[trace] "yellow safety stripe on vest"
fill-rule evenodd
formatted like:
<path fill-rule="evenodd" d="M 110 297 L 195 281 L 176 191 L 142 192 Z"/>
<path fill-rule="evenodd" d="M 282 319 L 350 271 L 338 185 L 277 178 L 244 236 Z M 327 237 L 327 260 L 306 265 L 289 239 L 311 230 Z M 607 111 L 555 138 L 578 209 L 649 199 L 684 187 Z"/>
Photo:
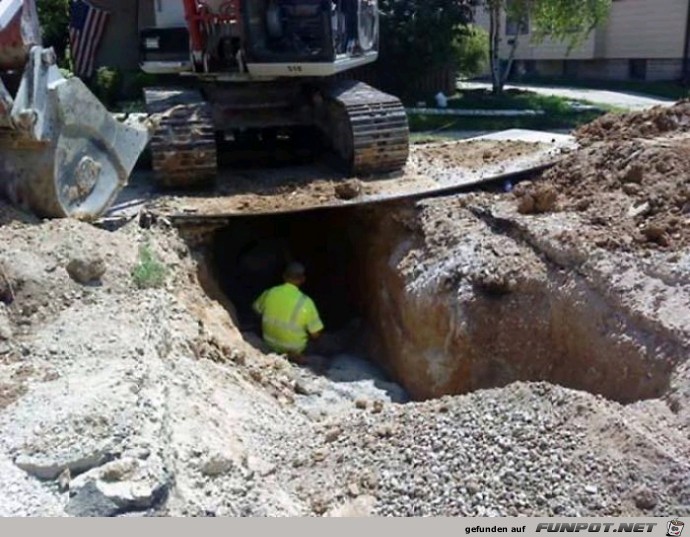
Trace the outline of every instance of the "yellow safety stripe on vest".
<path fill-rule="evenodd" d="M 295 324 L 289 323 L 277 318 L 270 316 L 263 316 L 263 323 L 278 328 L 295 333 L 301 334 L 303 331 L 300 327 Z"/>
<path fill-rule="evenodd" d="M 301 310 L 307 299 L 306 295 L 302 294 L 298 300 L 293 310 L 290 320 L 290 324 L 296 325 L 298 317 L 301 311 Z"/>
<path fill-rule="evenodd" d="M 264 334 L 264 341 L 276 349 L 287 351 L 302 352 L 304 346 L 301 344 L 293 344 L 287 343 L 283 341 L 279 341 L 273 338 L 268 335 Z"/>

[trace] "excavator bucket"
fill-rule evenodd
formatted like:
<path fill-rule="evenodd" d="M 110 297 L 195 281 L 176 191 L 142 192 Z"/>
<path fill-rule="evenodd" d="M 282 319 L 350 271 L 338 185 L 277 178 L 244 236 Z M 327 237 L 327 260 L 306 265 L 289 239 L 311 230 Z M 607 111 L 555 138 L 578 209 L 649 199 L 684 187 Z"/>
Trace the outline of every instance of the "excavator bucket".
<path fill-rule="evenodd" d="M 142 126 L 126 125 L 117 121 L 78 78 L 65 79 L 58 70 L 52 50 L 36 46 L 31 49 L 18 92 L 13 101 L 6 89 L 2 87 L 4 115 L 0 120 L 0 125 L 4 126 L 0 135 L 0 187 L 12 202 L 41 216 L 48 217 L 72 217 L 84 220 L 94 220 L 107 209 L 124 186 L 139 156 L 148 142 L 148 131 Z"/>

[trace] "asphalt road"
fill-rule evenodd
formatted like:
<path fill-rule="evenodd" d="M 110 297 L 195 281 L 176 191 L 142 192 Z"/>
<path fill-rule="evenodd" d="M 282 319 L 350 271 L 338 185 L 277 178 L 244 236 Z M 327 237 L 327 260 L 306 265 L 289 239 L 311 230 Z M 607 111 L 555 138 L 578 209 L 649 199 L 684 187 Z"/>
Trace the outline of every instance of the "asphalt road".
<path fill-rule="evenodd" d="M 557 96 L 571 99 L 586 100 L 595 104 L 614 106 L 632 111 L 637 110 L 643 110 L 657 105 L 670 106 L 675 102 L 672 100 L 649 96 L 636 93 L 594 89 L 548 86 L 536 86 L 525 84 L 523 85 L 506 85 L 505 89 L 517 89 L 529 91 L 548 96 Z M 490 89 L 492 84 L 481 82 L 461 82 L 460 89 Z"/>

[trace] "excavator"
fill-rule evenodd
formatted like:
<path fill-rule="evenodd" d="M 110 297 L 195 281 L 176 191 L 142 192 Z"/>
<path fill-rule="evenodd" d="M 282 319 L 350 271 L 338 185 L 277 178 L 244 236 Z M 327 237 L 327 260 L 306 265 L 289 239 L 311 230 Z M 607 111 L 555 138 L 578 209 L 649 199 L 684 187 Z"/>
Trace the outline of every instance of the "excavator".
<path fill-rule="evenodd" d="M 42 47 L 35 0 L 0 0 L 0 192 L 14 203 L 44 217 L 73 217 L 91 221 L 119 210 L 113 206 L 144 149 L 149 146 L 154 180 L 155 187 L 172 188 L 169 194 L 145 194 L 145 204 L 171 217 L 188 219 L 296 211 L 365 203 L 443 192 L 525 172 L 553 162 L 561 148 L 572 141 L 541 133 L 527 133 L 536 149 L 528 155 L 497 165 L 463 169 L 444 168 L 434 175 L 410 158 L 408 117 L 400 99 L 352 79 L 352 70 L 376 62 L 379 51 L 379 12 L 377 0 L 136 0 L 139 41 L 122 46 L 137 46 L 141 70 L 156 77 L 156 86 L 143 90 L 148 115 L 144 125 L 117 121 L 78 78 L 65 78 L 59 71 L 53 51 Z M 230 178 L 217 168 L 220 158 L 247 139 L 255 146 L 273 146 L 277 141 L 300 140 L 328 153 L 338 169 L 316 178 L 262 169 L 255 173 L 234 170 Z M 111 2 L 109 10 L 131 9 L 132 3 Z M 514 138 L 510 132 L 493 136 L 500 141 Z M 320 191 L 320 181 L 330 185 Z M 345 178 L 356 177 L 352 186 Z"/>
<path fill-rule="evenodd" d="M 175 189 L 148 206 L 172 220 L 184 222 L 221 220 L 227 217 L 313 210 L 421 196 L 464 188 L 523 173 L 554 162 L 563 146 L 573 143 L 568 137 L 532 132 L 498 133 L 483 145 L 501 145 L 516 139 L 535 143 L 518 155 L 472 165 L 473 153 L 483 152 L 478 145 L 451 144 L 446 152 L 469 157 L 456 167 L 441 155 L 437 165 L 427 166 L 430 154 L 410 149 L 408 117 L 400 99 L 355 79 L 357 70 L 377 61 L 379 54 L 379 0 L 136 0 L 140 41 L 139 54 L 141 69 L 166 83 L 144 90 L 147 109 L 154 126 L 150 147 L 155 184 Z M 218 162 L 247 145 L 271 147 L 276 141 L 295 140 L 312 144 L 319 165 L 292 169 L 273 169 L 264 158 L 256 171 L 236 167 L 218 170 Z"/>
<path fill-rule="evenodd" d="M 399 171 L 407 162 L 409 131 L 406 113 L 399 99 L 360 82 L 349 80 L 342 75 L 354 68 L 372 63 L 378 58 L 379 16 L 377 0 L 139 0 L 139 14 L 149 25 L 140 29 L 141 67 L 145 72 L 160 75 L 177 75 L 174 86 L 145 89 L 146 110 L 158 121 L 150 145 L 154 174 L 160 185 L 175 187 L 191 187 L 207 183 L 217 177 L 218 141 L 251 137 L 259 143 L 270 143 L 278 137 L 298 136 L 306 128 L 313 127 L 337 156 L 340 168 L 351 175 Z"/>
<path fill-rule="evenodd" d="M 34 0 L 0 0 L 0 191 L 15 204 L 44 217 L 71 217 L 87 220 L 94 220 L 109 207 L 125 184 L 136 162 L 149 140 L 148 130 L 142 125 L 128 125 L 118 122 L 78 78 L 65 78 L 59 70 L 53 49 L 41 47 L 41 32 Z"/>

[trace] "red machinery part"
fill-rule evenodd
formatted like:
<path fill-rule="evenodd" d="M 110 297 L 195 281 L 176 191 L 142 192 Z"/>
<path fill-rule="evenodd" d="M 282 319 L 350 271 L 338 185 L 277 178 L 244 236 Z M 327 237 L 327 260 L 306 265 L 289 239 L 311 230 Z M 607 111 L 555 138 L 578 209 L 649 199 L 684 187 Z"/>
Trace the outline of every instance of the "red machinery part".
<path fill-rule="evenodd" d="M 34 0 L 0 0 L 0 70 L 23 69 L 32 46 L 41 44 L 39 21 Z"/>
<path fill-rule="evenodd" d="M 192 52 L 196 60 L 203 56 L 204 50 L 204 28 L 211 24 L 228 23 L 238 20 L 240 16 L 240 0 L 228 0 L 222 3 L 216 13 L 211 9 L 206 2 L 198 0 L 183 0 L 185 15 L 190 36 Z"/>

